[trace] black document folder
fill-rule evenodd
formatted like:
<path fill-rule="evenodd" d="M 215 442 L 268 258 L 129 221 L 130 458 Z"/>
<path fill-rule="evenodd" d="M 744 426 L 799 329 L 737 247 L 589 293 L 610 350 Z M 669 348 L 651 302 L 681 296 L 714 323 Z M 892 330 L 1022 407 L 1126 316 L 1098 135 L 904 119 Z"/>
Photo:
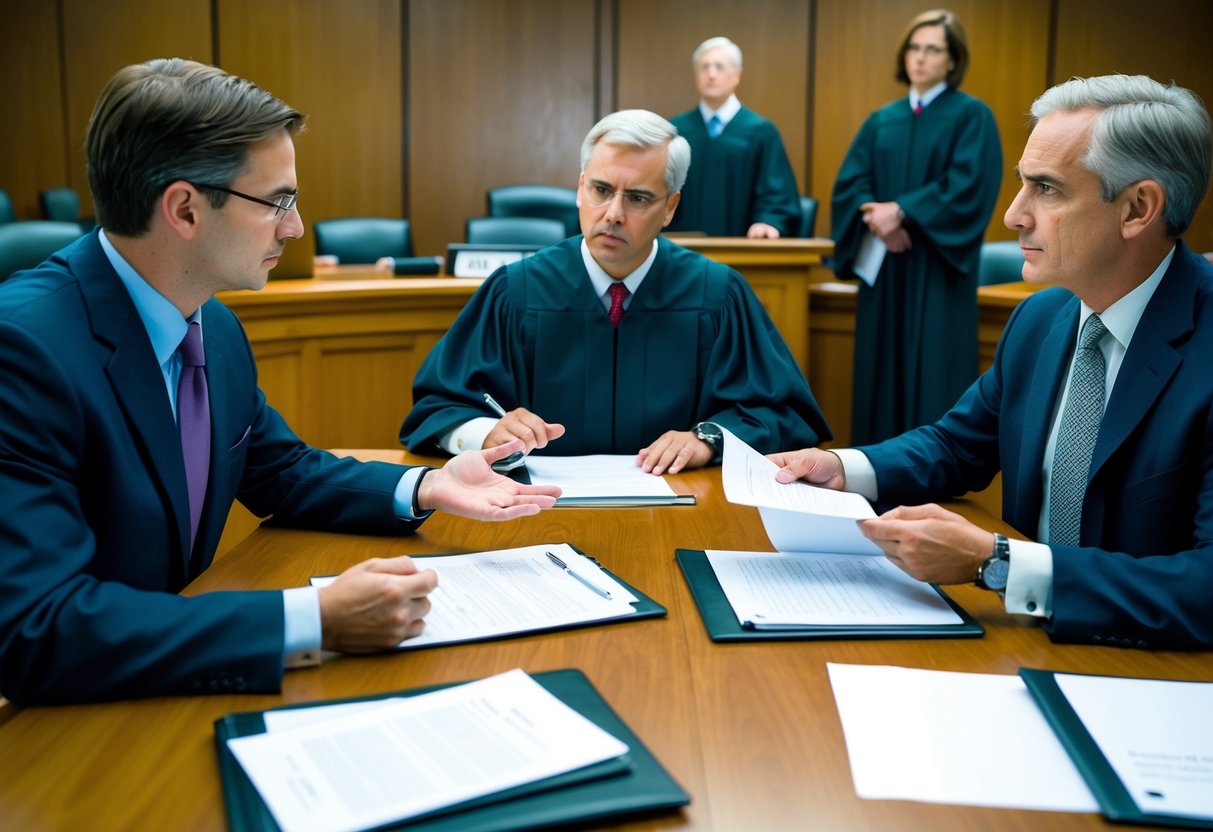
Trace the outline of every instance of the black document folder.
<path fill-rule="evenodd" d="M 1097 744 L 1057 683 L 1056 672 L 1023 668 L 1019 673 L 1032 696 L 1084 779 L 1099 804 L 1103 815 L 1114 822 L 1156 825 L 1200 829 L 1213 829 L 1213 821 L 1206 818 L 1160 814 L 1143 811 L 1137 804 L 1114 769 Z"/>
<path fill-rule="evenodd" d="M 673 809 L 688 804 L 691 799 L 607 703 L 580 670 L 566 669 L 531 674 L 537 683 L 604 730 L 629 746 L 630 752 L 625 757 L 496 794 L 425 817 L 379 828 L 418 832 L 506 832 L 617 820 Z M 234 832 L 274 832 L 278 825 L 225 742 L 231 738 L 265 732 L 264 711 L 233 713 L 214 722 L 221 781 L 230 829 Z M 287 706 L 291 708 L 411 696 L 448 686 L 439 685 L 349 699 Z"/>
<path fill-rule="evenodd" d="M 758 629 L 743 626 L 739 621 L 720 584 L 705 552 L 700 550 L 677 549 L 676 559 L 686 579 L 709 636 L 713 642 L 734 642 L 780 640 L 955 638 L 971 638 L 985 635 L 982 626 L 936 586 L 933 587 L 962 620 L 960 624 L 928 626 L 912 625 L 831 625 Z"/>

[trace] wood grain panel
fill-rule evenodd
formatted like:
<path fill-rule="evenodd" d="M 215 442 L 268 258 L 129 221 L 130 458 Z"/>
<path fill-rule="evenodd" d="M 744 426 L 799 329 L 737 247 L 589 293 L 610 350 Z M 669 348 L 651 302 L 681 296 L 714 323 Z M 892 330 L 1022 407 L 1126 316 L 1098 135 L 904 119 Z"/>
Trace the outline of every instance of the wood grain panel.
<path fill-rule="evenodd" d="M 464 240 L 464 219 L 484 214 L 487 188 L 519 183 L 575 186 L 579 173 L 579 144 L 595 121 L 596 6 L 592 0 L 515 0 L 506 4 L 489 0 L 414 0 L 409 3 L 409 124 L 410 215 L 418 254 L 444 254 L 447 242 Z"/>
<path fill-rule="evenodd" d="M 83 215 L 91 215 L 92 203 L 86 179 L 84 145 L 88 122 L 98 94 L 115 72 L 124 66 L 156 58 L 181 57 L 213 64 L 211 16 L 211 3 L 207 0 L 122 0 L 118 3 L 98 3 L 91 0 L 62 0 L 64 53 L 67 57 L 64 73 L 66 94 L 67 140 L 70 153 L 68 183 L 80 193 Z"/>
<path fill-rule="evenodd" d="M 815 87 L 813 91 L 813 149 L 812 178 L 820 193 L 818 232 L 828 236 L 830 227 L 830 193 L 844 155 L 864 119 L 876 109 L 905 94 L 907 88 L 894 80 L 897 45 L 907 23 L 925 8 L 914 0 L 817 0 Z M 1004 156 L 1001 192 L 986 235 L 990 239 L 1013 239 L 1001 218 L 1017 189 L 1012 173 L 1026 137 L 1026 113 L 1032 100 L 1045 89 L 1049 16 L 1049 0 L 957 0 L 947 5 L 962 19 L 969 40 L 971 61 L 962 89 L 990 105 L 998 125 Z M 1011 31 L 1033 33 L 1031 37 L 1007 37 Z"/>
<path fill-rule="evenodd" d="M 1213 28 L 1213 4 L 1205 0 L 1160 0 L 1150 5 L 1149 13 L 1143 13 L 1141 5 L 1124 0 L 1108 0 L 1100 4 L 1099 14 L 1091 14 L 1090 5 L 1079 0 L 1058 0 L 1056 80 L 1109 73 L 1146 74 L 1163 83 L 1174 82 L 1195 92 L 1207 107 L 1213 106 L 1213 62 L 1210 58 L 1208 37 Z M 1213 251 L 1213 202 L 1207 196 L 1184 239 L 1196 251 Z"/>
<path fill-rule="evenodd" d="M 68 147 L 64 127 L 64 112 L 62 92 L 62 62 L 56 6 L 50 3 L 25 3 L 6 0 L 0 4 L 0 109 L 5 127 L 0 130 L 0 187 L 7 191 L 18 219 L 37 219 L 41 214 L 37 195 L 40 189 L 68 184 Z"/>
<path fill-rule="evenodd" d="M 664 0 L 658 4 L 641 0 L 619 0 L 619 13 L 617 109 L 641 107 L 669 117 L 696 106 L 699 100 L 690 58 L 695 48 L 707 38 L 724 35 L 740 46 L 745 64 L 737 95 L 744 104 L 775 123 L 780 130 L 802 193 L 809 193 L 807 129 L 810 3 L 785 0 L 751 0 L 743 4 L 727 0 Z"/>
<path fill-rule="evenodd" d="M 220 63 L 226 70 L 250 79 L 309 116 L 306 131 L 296 140 L 301 212 L 308 226 L 319 219 L 363 215 L 398 217 L 403 215 L 403 93 L 400 0 L 352 0 L 336 3 L 325 0 L 217 0 Z"/>

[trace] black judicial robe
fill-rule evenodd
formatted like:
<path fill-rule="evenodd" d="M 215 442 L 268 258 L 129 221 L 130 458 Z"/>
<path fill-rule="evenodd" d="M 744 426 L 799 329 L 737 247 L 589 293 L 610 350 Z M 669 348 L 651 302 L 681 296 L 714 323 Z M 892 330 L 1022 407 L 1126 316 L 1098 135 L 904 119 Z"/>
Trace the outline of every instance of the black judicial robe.
<path fill-rule="evenodd" d="M 792 354 L 747 283 L 736 272 L 662 238 L 652 268 L 632 299 L 616 331 L 595 292 L 583 263 L 579 235 L 493 272 L 424 361 L 413 382 L 414 407 L 403 422 L 399 439 L 414 452 L 434 452 L 437 438 L 471 418 L 493 416 L 481 397 L 487 391 L 507 410 L 521 406 L 568 429 L 544 450 L 545 455 L 634 454 L 669 430 L 688 430 L 700 420 L 716 421 L 764 453 L 811 446 L 831 438 L 829 429 Z"/>
<path fill-rule="evenodd" d="M 954 404 L 977 375 L 977 274 L 981 243 L 998 196 L 1002 169 L 1001 147 L 994 118 L 985 103 L 950 87 L 915 117 L 905 97 L 886 106 L 868 117 L 845 157 L 833 190 L 831 220 L 836 274 L 854 278 L 852 269 L 866 229 L 858 209 L 865 202 L 897 201 L 907 216 L 903 224 L 912 239 L 912 249 L 902 254 L 886 254 L 875 287 L 859 282 L 855 347 L 852 444 L 874 443 L 938 419 Z"/>
<path fill-rule="evenodd" d="M 679 205 L 668 231 L 701 231 L 710 236 L 745 236 L 752 223 L 762 222 L 772 225 L 784 236 L 798 233 L 801 216 L 798 187 L 779 132 L 773 123 L 743 106 L 716 139 L 709 138 L 700 110 L 696 108 L 676 116 L 670 120 L 691 146 L 691 163 Z"/>

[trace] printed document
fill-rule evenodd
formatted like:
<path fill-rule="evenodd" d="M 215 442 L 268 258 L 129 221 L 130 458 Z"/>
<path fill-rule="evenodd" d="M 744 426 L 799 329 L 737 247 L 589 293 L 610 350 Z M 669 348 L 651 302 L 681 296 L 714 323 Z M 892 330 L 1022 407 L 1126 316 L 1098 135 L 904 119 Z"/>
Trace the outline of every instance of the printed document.
<path fill-rule="evenodd" d="M 1142 813 L 1213 819 L 1213 683 L 1189 682 L 1074 675 L 1057 673 L 1054 680 Z"/>
<path fill-rule="evenodd" d="M 432 606 L 422 634 L 399 643 L 398 649 L 412 649 L 623 617 L 634 614 L 633 604 L 639 600 L 632 592 L 589 559 L 566 544 L 551 544 L 469 554 L 419 557 L 415 559 L 419 569 L 432 568 L 438 573 L 439 585 L 429 596 Z M 555 565 L 546 552 L 554 553 L 582 581 Z M 323 586 L 333 581 L 334 577 L 312 578 L 312 585 Z M 593 590 L 591 586 L 607 591 L 609 598 Z"/>
<path fill-rule="evenodd" d="M 348 711 L 299 727 L 230 739 L 228 745 L 284 832 L 337 832 L 378 827 L 622 756 L 630 749 L 552 695 L 519 669 L 493 677 L 413 697 L 387 700 L 375 707 Z"/>
<path fill-rule="evenodd" d="M 870 287 L 874 286 L 884 259 L 887 253 L 887 246 L 883 239 L 869 231 L 861 241 L 852 269 Z"/>
<path fill-rule="evenodd" d="M 1019 676 L 975 674 L 879 666 L 827 664 L 845 736 L 856 793 L 865 799 L 890 799 L 1009 808 L 1094 813 L 1100 808 Z"/>
<path fill-rule="evenodd" d="M 663 477 L 645 472 L 636 464 L 636 455 L 593 455 L 561 457 L 531 455 L 526 458 L 526 468 L 533 484 L 558 485 L 563 492 L 556 505 L 633 505 L 674 503 L 678 497 Z"/>
<path fill-rule="evenodd" d="M 862 535 L 855 521 L 877 516 L 870 505 L 862 495 L 813 486 L 802 481 L 785 484 L 774 479 L 779 467 L 729 431 L 724 429 L 724 453 L 722 463 L 722 477 L 725 494 L 730 502 L 758 507 L 769 538 L 776 549 L 785 552 L 825 552 L 837 554 L 884 554 L 877 546 Z"/>
<path fill-rule="evenodd" d="M 963 624 L 962 618 L 931 585 L 913 579 L 883 556 L 863 556 L 810 553 L 779 553 L 722 551 L 705 552 L 727 598 L 742 626 L 758 629 L 797 628 L 806 626 L 869 625 L 943 626 Z"/>

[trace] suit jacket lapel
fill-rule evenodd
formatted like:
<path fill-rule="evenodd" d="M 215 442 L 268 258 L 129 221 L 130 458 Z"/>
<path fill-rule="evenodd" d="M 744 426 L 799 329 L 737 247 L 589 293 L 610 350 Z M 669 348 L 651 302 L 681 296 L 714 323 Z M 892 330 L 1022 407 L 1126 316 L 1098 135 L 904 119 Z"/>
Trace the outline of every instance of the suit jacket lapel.
<path fill-rule="evenodd" d="M 145 329 L 129 295 L 94 237 L 90 244 L 79 249 L 68 260 L 73 274 L 86 276 L 79 283 L 94 337 L 111 352 L 105 368 L 114 393 L 132 429 L 132 435 L 142 447 L 150 476 L 176 518 L 182 552 L 188 558 L 189 519 L 188 498 L 180 441 L 161 374 Z"/>

